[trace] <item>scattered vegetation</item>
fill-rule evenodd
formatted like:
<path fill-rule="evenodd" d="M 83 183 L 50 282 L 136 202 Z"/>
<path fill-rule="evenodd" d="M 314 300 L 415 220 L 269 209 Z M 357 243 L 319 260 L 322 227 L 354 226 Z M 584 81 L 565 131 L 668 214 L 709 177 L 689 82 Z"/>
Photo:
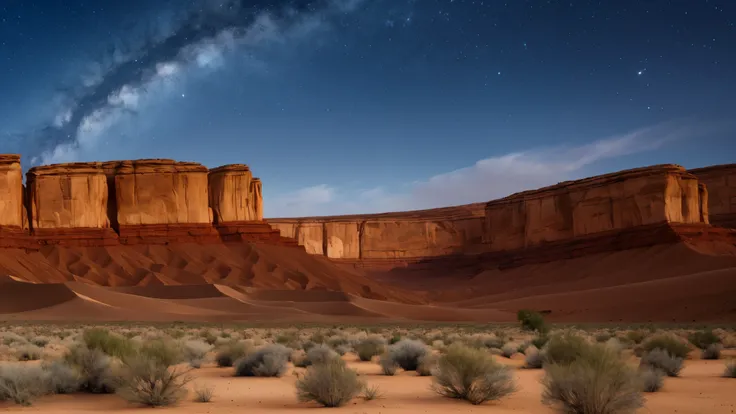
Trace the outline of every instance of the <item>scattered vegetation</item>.
<path fill-rule="evenodd" d="M 247 351 L 245 344 L 237 341 L 231 341 L 226 344 L 221 346 L 217 352 L 215 358 L 218 367 L 232 367 L 235 362 L 236 361 L 242 358 L 246 355 Z"/>
<path fill-rule="evenodd" d="M 289 358 L 291 353 L 290 349 L 280 344 L 270 344 L 254 351 L 239 360 L 235 364 L 235 376 L 258 377 L 280 377 L 287 371 Z"/>
<path fill-rule="evenodd" d="M 360 381 L 356 372 L 349 368 L 340 358 L 330 358 L 323 362 L 312 365 L 307 370 L 306 374 L 297 380 L 296 386 L 298 399 L 303 402 L 316 402 L 327 407 L 336 407 L 341 406 L 360 394 L 364 389 L 364 384 Z"/>
<path fill-rule="evenodd" d="M 45 378 L 44 372 L 41 367 L 36 365 L 22 364 L 14 363 L 16 364 L 6 364 L 0 365 L 0 401 L 11 401 L 17 404 L 28 406 L 39 397 L 49 392 Z"/>
<path fill-rule="evenodd" d="M 640 365 L 642 367 L 648 367 L 660 370 L 670 377 L 677 377 L 682 369 L 683 365 L 683 359 L 679 357 L 671 355 L 668 351 L 660 348 L 655 348 L 655 349 L 647 353 L 641 358 Z"/>
<path fill-rule="evenodd" d="M 419 365 L 421 358 L 425 356 L 429 351 L 428 347 L 421 341 L 408 339 L 404 339 L 391 346 L 388 349 L 387 357 L 391 359 L 394 363 L 406 371 L 416 371 Z"/>
<path fill-rule="evenodd" d="M 385 340 L 380 336 L 376 335 L 372 335 L 360 341 L 356 344 L 354 346 L 355 351 L 361 361 L 371 361 L 373 357 L 380 355 L 385 352 L 386 346 Z"/>

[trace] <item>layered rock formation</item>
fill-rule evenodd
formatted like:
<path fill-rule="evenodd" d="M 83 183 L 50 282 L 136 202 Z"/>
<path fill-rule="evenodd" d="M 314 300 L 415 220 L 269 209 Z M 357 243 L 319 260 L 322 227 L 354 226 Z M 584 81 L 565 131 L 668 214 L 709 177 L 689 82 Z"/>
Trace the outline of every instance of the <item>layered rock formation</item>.
<path fill-rule="evenodd" d="M 213 170 L 212 180 L 208 180 L 208 169 L 200 164 L 163 159 L 61 164 L 30 168 L 27 177 L 27 191 L 23 188 L 19 155 L 0 155 L 0 247 L 36 248 L 45 244 L 100 246 L 123 244 L 214 243 L 225 241 L 256 241 L 295 246 L 296 242 L 282 237 L 262 219 L 262 183 L 256 178 L 252 178 L 248 166 L 242 165 L 221 167 Z M 217 212 L 216 226 L 213 226 L 213 211 Z"/>
<path fill-rule="evenodd" d="M 281 219 L 269 219 L 270 223 L 281 231 L 282 236 L 295 238 L 309 253 L 327 256 L 334 259 L 356 260 L 373 265 L 384 263 L 409 263 L 449 255 L 512 251 L 555 243 L 559 252 L 559 244 L 596 236 L 596 246 L 605 246 L 608 242 L 600 241 L 598 235 L 609 238 L 618 233 L 635 234 L 634 228 L 651 229 L 673 223 L 701 226 L 708 224 L 708 208 L 707 191 L 694 176 L 678 165 L 661 165 L 608 174 L 520 193 L 495 201 L 441 209 L 372 215 Z M 653 233 L 667 235 L 667 241 L 672 239 L 670 230 Z"/>
<path fill-rule="evenodd" d="M 736 228 L 736 164 L 727 164 L 689 170 L 689 172 L 697 177 L 700 182 L 704 184 L 707 189 L 708 209 L 710 221 L 713 225 Z"/>

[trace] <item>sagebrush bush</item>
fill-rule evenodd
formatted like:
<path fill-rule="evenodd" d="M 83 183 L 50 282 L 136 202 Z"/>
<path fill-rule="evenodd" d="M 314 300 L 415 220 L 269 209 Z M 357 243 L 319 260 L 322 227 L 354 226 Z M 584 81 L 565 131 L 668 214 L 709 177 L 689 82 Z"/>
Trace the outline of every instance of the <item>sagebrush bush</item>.
<path fill-rule="evenodd" d="M 517 312 L 517 318 L 521 325 L 523 329 L 531 331 L 535 331 L 541 333 L 545 333 L 548 329 L 541 313 L 535 311 L 523 309 Z"/>
<path fill-rule="evenodd" d="M 213 346 L 202 340 L 194 339 L 183 342 L 182 346 L 183 358 L 194 368 L 199 368 L 206 359 L 208 354 L 213 348 Z"/>
<path fill-rule="evenodd" d="M 379 364 L 381 368 L 384 375 L 391 376 L 395 375 L 397 370 L 399 367 L 397 363 L 393 359 L 390 354 L 386 352 L 381 356 L 379 360 Z"/>
<path fill-rule="evenodd" d="M 420 359 L 430 351 L 427 345 L 420 341 L 409 339 L 404 339 L 389 347 L 388 350 L 388 355 L 395 363 L 397 365 L 406 371 L 415 371 L 419 365 Z"/>
<path fill-rule="evenodd" d="M 420 358 L 418 368 L 417 366 L 416 372 L 421 376 L 431 376 L 436 368 L 438 360 L 438 356 L 430 352 L 429 352 Z"/>
<path fill-rule="evenodd" d="M 38 346 L 38 347 L 42 348 L 49 344 L 50 340 L 51 339 L 45 336 L 36 336 L 32 338 L 30 342 L 34 345 Z"/>
<path fill-rule="evenodd" d="M 703 350 L 707 349 L 709 346 L 719 344 L 721 343 L 721 338 L 712 331 L 707 329 L 706 331 L 697 331 L 692 333 L 688 335 L 688 339 L 691 344 L 700 349 Z"/>
<path fill-rule="evenodd" d="M 721 344 L 716 343 L 709 345 L 704 349 L 702 349 L 701 354 L 701 359 L 708 360 L 716 360 L 720 359 L 721 354 L 722 346 Z"/>
<path fill-rule="evenodd" d="M 646 354 L 656 349 L 666 350 L 671 356 L 683 359 L 686 358 L 690 350 L 689 346 L 683 341 L 671 334 L 661 334 L 649 338 L 642 343 L 642 349 Z"/>
<path fill-rule="evenodd" d="M 24 405 L 31 405 L 33 401 L 39 397 L 48 393 L 47 382 L 45 378 L 43 369 L 39 365 L 20 364 L 16 363 L 10 364 L 0 364 L 0 401 L 11 401 L 17 404 Z"/>
<path fill-rule="evenodd" d="M 28 343 L 29 344 L 24 344 L 18 347 L 16 351 L 17 359 L 20 361 L 33 361 L 41 359 L 42 349 L 35 345 Z"/>
<path fill-rule="evenodd" d="M 63 360 L 80 374 L 80 385 L 79 390 L 83 392 L 94 393 L 114 393 L 116 386 L 116 375 L 112 368 L 110 358 L 99 349 L 90 350 L 85 346 L 76 346 L 69 350 Z"/>
<path fill-rule="evenodd" d="M 640 365 L 642 367 L 649 367 L 663 371 L 668 377 L 677 377 L 679 374 L 683 366 L 683 358 L 671 355 L 668 351 L 660 348 L 655 348 L 655 349 L 647 353 L 641 358 Z"/>
<path fill-rule="evenodd" d="M 325 362 L 331 359 L 339 358 L 338 353 L 325 344 L 319 344 L 309 349 L 306 353 L 306 366 L 312 365 Z"/>
<path fill-rule="evenodd" d="M 660 369 L 649 367 L 644 367 L 639 370 L 639 375 L 643 392 L 655 392 L 659 391 L 662 387 L 664 383 L 664 373 Z"/>
<path fill-rule="evenodd" d="M 235 376 L 262 377 L 280 377 L 287 371 L 289 358 L 292 350 L 280 344 L 271 344 L 265 346 L 250 353 L 235 362 Z"/>
<path fill-rule="evenodd" d="M 556 362 L 545 364 L 545 374 L 541 382 L 544 388 L 542 402 L 566 413 L 605 414 L 616 414 L 631 413 L 643 406 L 643 398 L 640 392 L 641 385 L 636 371 L 627 365 L 618 353 L 605 346 L 597 344 L 581 344 L 569 342 L 574 348 L 563 355 L 578 355 L 573 359 L 560 359 Z"/>
<path fill-rule="evenodd" d="M 544 356 L 543 352 L 536 348 L 536 347 L 532 345 L 527 347 L 525 355 L 525 361 L 524 368 L 531 369 L 539 369 L 543 368 Z"/>
<path fill-rule="evenodd" d="M 510 343 L 504 345 L 501 350 L 501 355 L 502 355 L 506 358 L 511 358 L 516 352 L 517 354 L 517 349 L 518 347 Z"/>
<path fill-rule="evenodd" d="M 636 330 L 632 331 L 628 331 L 626 334 L 626 338 L 635 344 L 639 344 L 643 342 L 646 338 L 647 337 L 647 333 L 643 331 L 639 330 Z"/>
<path fill-rule="evenodd" d="M 349 368 L 340 358 L 331 358 L 324 362 L 315 364 L 309 367 L 304 375 L 296 381 L 297 395 L 300 402 L 316 402 L 327 407 L 336 407 L 341 406 L 360 394 L 364 387 L 356 372 Z"/>
<path fill-rule="evenodd" d="M 726 366 L 724 372 L 723 377 L 728 378 L 736 378 L 736 360 L 731 360 L 726 363 Z"/>
<path fill-rule="evenodd" d="M 355 344 L 354 348 L 358 356 L 361 361 L 371 361 L 373 357 L 380 355 L 385 351 L 386 343 L 382 336 L 372 335 Z"/>
<path fill-rule="evenodd" d="M 169 366 L 156 357 L 142 353 L 125 358 L 119 379 L 117 393 L 128 402 L 153 407 L 174 405 L 183 399 L 187 393 L 185 386 L 190 380 L 186 372 Z"/>
<path fill-rule="evenodd" d="M 248 351 L 247 347 L 242 343 L 238 341 L 233 341 L 221 346 L 214 357 L 218 367 L 232 367 L 235 362 L 236 361 L 244 357 Z"/>
<path fill-rule="evenodd" d="M 582 337 L 569 332 L 551 336 L 544 348 L 544 363 L 561 364 L 571 363 L 577 359 L 590 348 L 590 344 Z"/>
<path fill-rule="evenodd" d="M 180 344 L 171 340 L 161 339 L 153 339 L 143 343 L 138 351 L 143 358 L 150 360 L 165 366 L 172 366 L 184 361 L 184 353 Z"/>
<path fill-rule="evenodd" d="M 433 389 L 439 394 L 446 397 L 466 400 L 473 404 L 480 404 L 486 401 L 497 400 L 513 393 L 516 389 L 510 369 L 496 362 L 487 352 L 458 344 L 454 344 L 448 348 L 446 353 L 439 358 L 433 379 Z"/>
<path fill-rule="evenodd" d="M 75 369 L 68 364 L 59 360 L 58 360 L 42 365 L 49 391 L 56 394 L 67 394 L 76 392 L 80 389 L 82 381 L 81 374 Z"/>
<path fill-rule="evenodd" d="M 91 328 L 84 331 L 82 335 L 83 341 L 89 350 L 99 350 L 107 355 L 119 358 L 123 358 L 134 353 L 135 349 L 134 343 L 129 339 L 123 336 L 112 333 L 106 329 L 102 328 Z"/>

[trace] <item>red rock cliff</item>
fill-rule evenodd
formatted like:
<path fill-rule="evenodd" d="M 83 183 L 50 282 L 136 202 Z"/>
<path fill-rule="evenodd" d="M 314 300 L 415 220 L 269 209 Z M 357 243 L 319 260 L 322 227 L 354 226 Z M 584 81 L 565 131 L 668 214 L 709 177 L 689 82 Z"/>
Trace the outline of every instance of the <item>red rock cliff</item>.
<path fill-rule="evenodd" d="M 219 224 L 234 222 L 253 221 L 262 220 L 262 193 L 260 179 L 252 177 L 252 174 L 248 166 L 240 164 L 232 164 L 223 166 L 210 170 L 208 175 L 209 189 L 209 201 L 212 208 L 214 223 Z"/>
<path fill-rule="evenodd" d="M 23 180 L 19 155 L 11 154 L 9 155 L 0 155 L 0 226 L 21 229 L 23 226 Z"/>
<path fill-rule="evenodd" d="M 707 189 L 708 208 L 709 212 L 710 222 L 717 226 L 736 228 L 736 164 L 727 164 L 689 170 L 690 173 L 697 177 L 700 182 L 704 184 Z"/>
<path fill-rule="evenodd" d="M 527 248 L 550 242 L 570 240 L 586 236 L 662 223 L 707 224 L 707 198 L 696 177 L 675 165 L 662 165 L 609 174 L 560 184 L 542 189 L 520 193 L 495 201 L 441 209 L 372 215 L 277 219 L 268 220 L 283 236 L 295 238 L 310 253 L 341 259 L 416 261 L 421 259 L 448 255 L 513 250 Z"/>

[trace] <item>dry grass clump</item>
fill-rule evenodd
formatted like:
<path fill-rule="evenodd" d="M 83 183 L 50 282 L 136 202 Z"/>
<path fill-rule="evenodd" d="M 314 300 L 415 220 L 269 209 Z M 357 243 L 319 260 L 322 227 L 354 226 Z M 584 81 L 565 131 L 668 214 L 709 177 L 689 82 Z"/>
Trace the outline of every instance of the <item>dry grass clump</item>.
<path fill-rule="evenodd" d="M 736 378 L 736 360 L 731 360 L 726 363 L 726 366 L 724 372 L 723 377 L 728 378 Z"/>
<path fill-rule="evenodd" d="M 525 361 L 524 368 L 529 369 L 542 369 L 545 357 L 543 352 L 538 349 L 533 345 L 530 346 L 525 349 Z"/>
<path fill-rule="evenodd" d="M 82 337 L 84 344 L 91 350 L 99 350 L 107 355 L 119 358 L 123 358 L 134 353 L 135 349 L 134 342 L 123 336 L 109 331 L 103 328 L 90 328 L 83 332 Z"/>
<path fill-rule="evenodd" d="M 336 407 L 344 405 L 362 392 L 365 388 L 355 371 L 351 369 L 339 358 L 333 358 L 310 366 L 302 377 L 297 380 L 296 385 L 298 399 L 302 402 L 316 402 L 326 407 Z"/>
<path fill-rule="evenodd" d="M 436 368 L 439 359 L 438 355 L 429 352 L 420 358 L 419 364 L 416 370 L 417 374 L 421 376 L 431 376 Z"/>
<path fill-rule="evenodd" d="M 373 357 L 380 355 L 386 350 L 386 342 L 384 338 L 378 335 L 371 335 L 353 345 L 353 347 L 358 356 L 361 361 L 371 361 Z"/>
<path fill-rule="evenodd" d="M 642 391 L 647 392 L 655 392 L 659 391 L 662 387 L 664 383 L 664 373 L 660 369 L 649 367 L 645 367 L 639 370 L 639 374 L 641 382 Z"/>
<path fill-rule="evenodd" d="M 430 352 L 426 344 L 418 340 L 404 339 L 389 347 L 386 356 L 388 358 L 396 365 L 407 371 L 416 371 L 420 363 L 420 359 Z"/>
<path fill-rule="evenodd" d="M 690 343 L 696 347 L 702 350 L 706 349 L 712 345 L 721 344 L 721 338 L 717 334 L 710 330 L 704 331 L 698 331 L 690 333 L 687 338 Z"/>
<path fill-rule="evenodd" d="M 210 402 L 214 395 L 214 387 L 206 385 L 197 384 L 194 388 L 195 397 L 194 401 L 196 402 L 205 403 Z"/>
<path fill-rule="evenodd" d="M 502 347 L 501 350 L 501 355 L 505 357 L 506 358 L 510 358 L 515 354 L 517 353 L 518 349 L 518 347 L 511 343 L 508 343 Z"/>
<path fill-rule="evenodd" d="M 320 363 L 324 363 L 331 359 L 339 358 L 339 354 L 328 346 L 324 344 L 320 344 L 313 347 L 309 349 L 306 353 L 305 366 L 308 366 Z"/>
<path fill-rule="evenodd" d="M 487 352 L 458 344 L 452 344 L 448 349 L 446 353 L 439 358 L 433 381 L 433 389 L 439 394 L 446 397 L 466 400 L 475 405 L 488 401 L 497 400 L 513 393 L 516 389 L 510 369 L 496 362 Z"/>
<path fill-rule="evenodd" d="M 380 356 L 379 364 L 384 375 L 391 376 L 395 375 L 399 367 L 397 363 L 396 363 L 388 352 L 387 352 Z"/>
<path fill-rule="evenodd" d="M 641 358 L 640 365 L 642 367 L 648 367 L 660 370 L 670 377 L 677 377 L 682 369 L 683 367 L 683 358 L 671 355 L 668 351 L 660 348 L 655 348 L 655 349 L 647 353 Z"/>
<path fill-rule="evenodd" d="M 563 333 L 551 336 L 544 347 L 544 364 L 568 364 L 573 362 L 582 356 L 590 347 L 590 343 L 583 337 L 570 332 L 563 332 Z"/>
<path fill-rule="evenodd" d="M 184 360 L 188 362 L 191 367 L 196 368 L 200 368 L 202 363 L 207 359 L 207 355 L 213 348 L 213 346 L 202 340 L 196 339 L 191 339 L 183 342 L 182 347 L 183 356 Z"/>
<path fill-rule="evenodd" d="M 51 393 L 60 394 L 68 394 L 76 392 L 80 390 L 82 382 L 82 376 L 77 370 L 63 361 L 59 360 L 57 360 L 44 364 L 42 367 L 46 375 L 46 379 L 48 388 Z"/>
<path fill-rule="evenodd" d="M 232 367 L 236 361 L 244 357 L 247 353 L 248 349 L 244 343 L 237 341 L 230 341 L 219 348 L 215 356 L 215 360 L 218 367 Z"/>
<path fill-rule="evenodd" d="M 64 357 L 64 362 L 78 373 L 80 379 L 79 386 L 79 391 L 83 392 L 99 394 L 111 393 L 115 392 L 117 379 L 110 358 L 98 349 L 91 350 L 84 345 L 73 347 Z"/>
<path fill-rule="evenodd" d="M 19 361 L 31 361 L 40 360 L 42 353 L 42 349 L 35 345 L 28 343 L 19 346 L 16 350 L 16 356 Z"/>
<path fill-rule="evenodd" d="M 45 380 L 45 374 L 42 368 L 37 365 L 33 365 L 14 363 L 0 365 L 0 401 L 11 401 L 17 404 L 29 406 L 37 398 L 48 393 L 47 383 Z"/>
<path fill-rule="evenodd" d="M 153 407 L 174 405 L 183 399 L 187 393 L 185 386 L 191 379 L 187 376 L 187 372 L 174 368 L 167 364 L 166 359 L 162 359 L 155 353 L 148 354 L 142 352 L 126 357 L 123 362 L 117 393 L 128 402 L 141 405 Z"/>
<path fill-rule="evenodd" d="M 280 377 L 287 371 L 289 358 L 292 350 L 280 344 L 269 344 L 246 355 L 235 363 L 235 376 L 260 377 Z"/>
<path fill-rule="evenodd" d="M 642 343 L 642 349 L 646 354 L 656 349 L 660 349 L 666 351 L 670 356 L 678 358 L 685 359 L 690 351 L 689 345 L 679 338 L 671 334 L 660 334 L 649 338 Z"/>
<path fill-rule="evenodd" d="M 556 344 L 558 356 L 544 366 L 545 372 L 542 382 L 544 388 L 542 400 L 544 404 L 551 406 L 564 413 L 607 414 L 630 413 L 643 406 L 643 398 L 640 392 L 641 385 L 636 371 L 629 367 L 616 351 L 606 346 L 573 340 L 566 343 L 572 348 L 566 352 L 560 352 L 561 343 Z"/>
<path fill-rule="evenodd" d="M 720 359 L 722 349 L 722 345 L 718 343 L 709 345 L 707 348 L 701 350 L 701 359 L 708 360 L 716 360 Z"/>

